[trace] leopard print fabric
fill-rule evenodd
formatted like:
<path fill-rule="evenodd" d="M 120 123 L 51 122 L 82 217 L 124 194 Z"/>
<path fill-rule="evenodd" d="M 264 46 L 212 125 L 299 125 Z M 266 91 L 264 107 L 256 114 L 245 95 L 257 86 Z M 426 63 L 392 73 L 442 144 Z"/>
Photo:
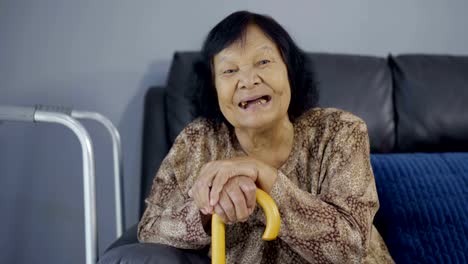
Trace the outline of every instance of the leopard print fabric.
<path fill-rule="evenodd" d="M 305 113 L 293 122 L 294 130 L 293 148 L 287 160 L 279 169 L 278 178 L 270 193 L 278 206 L 281 218 L 281 228 L 279 236 L 276 240 L 268 242 L 260 240 L 266 224 L 263 212 L 257 208 L 246 222 L 226 226 L 226 263 L 394 263 L 382 238 L 372 223 L 379 204 L 374 178 L 370 162 L 368 133 L 365 122 L 348 112 L 332 108 L 314 108 Z M 242 149 L 232 129 L 224 124 L 216 124 L 205 119 L 197 119 L 186 127 L 177 138 L 154 179 L 150 196 L 145 200 L 147 207 L 138 226 L 138 241 L 165 244 L 180 248 L 200 249 L 210 244 L 210 236 L 203 229 L 199 211 L 188 193 L 203 165 L 210 161 L 247 155 Z"/>

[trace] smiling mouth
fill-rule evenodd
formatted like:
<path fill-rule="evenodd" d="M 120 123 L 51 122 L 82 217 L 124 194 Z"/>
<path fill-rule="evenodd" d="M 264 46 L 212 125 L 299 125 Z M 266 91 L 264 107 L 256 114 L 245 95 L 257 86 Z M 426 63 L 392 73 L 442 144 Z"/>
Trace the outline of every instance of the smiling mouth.
<path fill-rule="evenodd" d="M 246 101 L 243 101 L 239 103 L 239 107 L 243 109 L 246 109 L 250 107 L 250 106 L 257 105 L 263 105 L 267 103 L 271 100 L 271 96 L 267 95 L 266 95 L 255 99 Z"/>

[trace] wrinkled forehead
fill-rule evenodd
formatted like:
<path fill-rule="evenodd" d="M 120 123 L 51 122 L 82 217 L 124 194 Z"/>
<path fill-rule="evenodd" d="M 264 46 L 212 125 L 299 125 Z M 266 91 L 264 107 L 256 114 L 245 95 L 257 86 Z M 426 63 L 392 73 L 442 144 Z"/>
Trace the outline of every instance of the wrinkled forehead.
<path fill-rule="evenodd" d="M 214 64 L 220 63 L 231 60 L 247 57 L 255 56 L 259 54 L 263 54 L 280 55 L 280 52 L 276 44 L 257 26 L 253 25 L 249 25 L 246 30 L 244 34 L 238 39 L 215 55 L 213 59 Z"/>
<path fill-rule="evenodd" d="M 274 46 L 268 45 L 260 45 L 256 47 L 242 47 L 231 49 L 227 48 L 215 56 L 215 63 L 219 63 L 228 62 L 234 60 L 239 60 L 243 58 L 247 58 L 255 57 L 259 55 L 267 55 L 265 54 L 275 55 L 279 54 Z"/>

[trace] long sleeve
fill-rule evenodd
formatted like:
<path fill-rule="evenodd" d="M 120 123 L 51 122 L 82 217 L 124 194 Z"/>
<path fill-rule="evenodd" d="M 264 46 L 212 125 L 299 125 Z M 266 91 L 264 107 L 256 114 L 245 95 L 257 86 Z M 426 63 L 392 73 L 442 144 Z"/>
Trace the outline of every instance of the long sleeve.
<path fill-rule="evenodd" d="M 159 170 L 154 179 L 150 195 L 146 200 L 147 207 L 141 220 L 138 226 L 138 238 L 140 242 L 148 242 L 164 244 L 180 248 L 195 249 L 202 248 L 210 243 L 210 238 L 206 233 L 203 228 L 199 211 L 192 199 L 186 195 L 187 183 L 191 181 L 189 175 L 191 171 L 191 165 L 186 135 L 183 132 L 176 140 L 173 146 L 161 165 Z"/>
<path fill-rule="evenodd" d="M 281 170 L 270 194 L 279 207 L 281 219 L 281 228 L 279 237 L 306 260 L 315 263 L 331 262 L 336 263 L 359 263 L 365 256 L 369 241 L 373 218 L 379 206 L 374 178 L 369 159 L 369 146 L 367 130 L 365 123 L 360 120 L 352 122 L 343 122 L 330 129 L 336 132 L 334 137 L 324 147 L 320 165 L 320 172 L 317 193 L 312 193 L 308 190 L 301 189 L 290 179 Z"/>

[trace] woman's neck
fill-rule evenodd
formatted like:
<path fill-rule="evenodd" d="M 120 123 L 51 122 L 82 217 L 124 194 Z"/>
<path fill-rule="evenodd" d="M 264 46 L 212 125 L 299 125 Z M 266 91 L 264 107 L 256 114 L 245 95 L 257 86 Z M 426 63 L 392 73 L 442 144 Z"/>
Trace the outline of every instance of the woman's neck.
<path fill-rule="evenodd" d="M 247 154 L 247 155 L 258 159 L 274 167 L 279 168 L 288 158 L 293 145 L 294 129 L 292 124 L 287 116 L 285 118 L 270 127 L 261 129 L 249 129 L 235 128 L 235 134 L 242 148 Z"/>

